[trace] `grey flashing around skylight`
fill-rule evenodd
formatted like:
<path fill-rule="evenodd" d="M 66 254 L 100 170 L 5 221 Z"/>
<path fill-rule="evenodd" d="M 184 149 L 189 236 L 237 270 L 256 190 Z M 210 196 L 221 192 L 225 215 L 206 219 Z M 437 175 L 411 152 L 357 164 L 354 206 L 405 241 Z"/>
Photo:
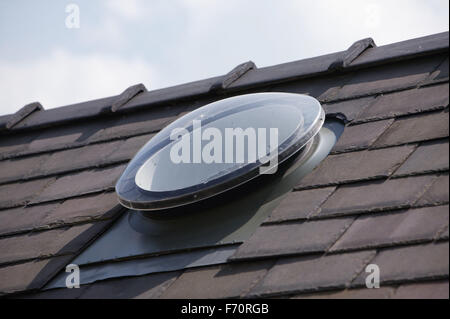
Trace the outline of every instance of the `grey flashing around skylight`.
<path fill-rule="evenodd" d="M 83 285 L 107 279 L 134 276 L 140 276 L 155 273 L 173 271 L 198 267 L 221 264 L 226 263 L 229 257 L 233 255 L 239 246 L 238 244 L 211 248 L 201 249 L 145 258 L 109 263 L 80 267 L 80 284 Z M 42 290 L 58 288 L 66 288 L 66 282 L 67 273 L 62 271 L 50 282 Z"/>
<path fill-rule="evenodd" d="M 224 92 L 232 92 L 275 83 L 316 76 L 329 73 L 328 67 L 347 51 L 343 51 L 326 55 L 278 65 L 256 69 L 233 82 Z M 350 64 L 346 69 L 350 70 L 380 64 L 448 51 L 449 41 L 449 32 L 437 34 L 378 47 L 367 50 Z M 13 127 L 12 131 L 37 128 L 65 123 L 71 121 L 95 117 L 109 111 L 112 105 L 118 96 L 114 96 L 43 111 L 33 114 Z M 170 102 L 200 98 L 201 96 L 210 95 L 211 86 L 224 78 L 224 76 L 216 77 L 148 92 L 141 93 L 119 109 L 117 113 L 129 111 Z"/>
<path fill-rule="evenodd" d="M 123 216 L 104 234 L 76 258 L 73 262 L 79 266 L 135 258 L 141 256 L 173 253 L 184 250 L 223 246 L 242 242 L 250 237 L 253 232 L 266 218 L 279 202 L 275 200 L 262 207 L 258 208 L 265 197 L 257 194 L 230 204 L 223 205 L 220 207 L 201 210 L 193 216 L 192 215 L 182 218 L 167 220 L 152 220 L 146 217 L 143 213 L 135 211 L 129 211 Z M 244 213 L 238 214 L 240 208 L 247 209 Z M 229 212 L 232 208 L 234 212 L 232 217 Z M 268 197 L 267 191 L 263 194 Z M 141 227 L 140 231 L 134 229 Z M 229 235 L 230 230 L 235 231 Z"/>

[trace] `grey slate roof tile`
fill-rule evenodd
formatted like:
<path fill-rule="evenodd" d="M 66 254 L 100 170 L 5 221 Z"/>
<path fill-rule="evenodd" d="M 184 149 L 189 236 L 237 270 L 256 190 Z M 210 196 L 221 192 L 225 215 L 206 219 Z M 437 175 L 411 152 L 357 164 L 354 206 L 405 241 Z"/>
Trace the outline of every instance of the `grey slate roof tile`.
<path fill-rule="evenodd" d="M 141 276 L 128 278 L 123 278 L 98 282 L 88 286 L 78 298 L 85 299 L 96 299 L 100 298 L 111 299 L 123 299 L 128 298 L 140 299 L 159 298 L 164 291 L 174 282 L 179 275 L 179 272 L 169 272 L 165 273 L 158 273 L 145 276 Z M 61 290 L 68 290 L 66 289 L 58 289 Z"/>
<path fill-rule="evenodd" d="M 305 219 L 312 215 L 320 206 L 334 191 L 336 187 L 328 187 L 324 188 L 300 191 L 289 193 L 286 197 L 274 210 L 266 221 L 269 222 L 278 222 L 299 219 Z"/>
<path fill-rule="evenodd" d="M 436 112 L 424 115 L 415 115 L 397 119 L 390 127 L 377 141 L 374 145 L 376 147 L 382 147 L 429 140 L 447 137 L 449 136 L 449 115 L 448 109 L 444 112 Z"/>
<path fill-rule="evenodd" d="M 321 257 L 299 257 L 279 260 L 272 268 L 262 281 L 261 280 L 249 294 L 257 296 L 273 295 L 285 293 L 290 293 L 320 291 L 326 288 L 345 288 L 373 257 L 376 252 L 370 251 L 325 256 Z"/>
<path fill-rule="evenodd" d="M 379 287 L 381 288 L 373 289 L 362 288 L 360 289 L 349 289 L 338 291 L 334 291 L 319 293 L 307 294 L 303 294 L 293 297 L 293 299 L 387 299 L 391 297 L 395 292 L 395 288 L 391 287 Z"/>
<path fill-rule="evenodd" d="M 395 120 L 391 119 L 389 120 L 385 120 L 372 122 L 356 125 L 348 126 L 331 152 L 335 152 L 333 153 L 345 152 L 364 149 L 370 147 L 377 139 Z"/>
<path fill-rule="evenodd" d="M 115 182 L 120 176 L 126 165 L 119 165 L 117 166 L 111 167 L 71 174 L 60 177 L 52 184 L 45 188 L 41 194 L 33 200 L 33 204 L 41 202 L 56 200 L 107 190 L 112 188 Z"/>
<path fill-rule="evenodd" d="M 438 67 L 433 73 L 432 75 L 432 79 L 435 81 L 437 81 L 450 78 L 449 77 L 449 58 L 447 57 Z"/>
<path fill-rule="evenodd" d="M 3 136 L 0 140 L 0 159 L 6 158 L 13 154 L 21 153 L 29 147 L 29 143 L 36 137 L 30 134 L 15 134 L 13 135 Z"/>
<path fill-rule="evenodd" d="M 26 153 L 40 152 L 66 148 L 70 145 L 84 143 L 96 132 L 101 129 L 101 123 L 89 122 L 87 123 L 78 123 L 70 125 L 66 125 L 53 128 L 49 128 L 42 130 L 42 133 L 37 136 L 29 145 L 26 151 Z"/>
<path fill-rule="evenodd" d="M 427 191 L 420 199 L 417 204 L 420 205 L 435 205 L 444 204 L 449 202 L 449 176 L 447 172 L 447 174 L 440 175 Z"/>
<path fill-rule="evenodd" d="M 204 298 L 220 298 L 239 297 L 245 295 L 252 287 L 256 283 L 266 274 L 269 268 L 273 265 L 273 261 L 262 261 L 260 262 L 247 262 L 202 268 L 197 269 L 187 270 L 162 294 L 161 298 L 187 298 L 191 299 Z"/>
<path fill-rule="evenodd" d="M 428 279 L 428 280 L 439 279 L 444 277 L 448 277 L 449 271 L 449 247 L 448 242 L 444 243 L 440 243 L 389 249 L 381 251 L 370 263 L 378 265 L 380 272 L 380 281 L 381 285 L 389 283 L 409 281 L 414 279 L 414 281 Z M 353 285 L 364 285 L 367 273 L 363 272 L 354 280 Z"/>
<path fill-rule="evenodd" d="M 449 104 L 449 83 L 444 84 L 397 92 L 380 96 L 370 108 L 366 108 L 358 117 L 358 120 L 381 119 L 397 116 L 423 112 L 447 107 Z"/>
<path fill-rule="evenodd" d="M 0 158 L 8 158 L 13 156 L 58 150 L 82 146 L 92 143 L 108 141 L 112 139 L 124 138 L 156 131 L 160 129 L 176 118 L 180 111 L 179 107 L 171 107 L 162 112 L 155 110 L 149 112 L 133 114 L 119 117 L 111 117 L 99 122 L 84 122 L 81 124 L 77 123 L 70 125 L 44 129 L 32 142 L 28 141 L 23 142 L 28 144 L 20 148 L 8 146 L 11 143 L 18 143 L 18 141 L 12 139 L 3 146 L 0 142 Z"/>
<path fill-rule="evenodd" d="M 0 236 L 3 235 L 26 231 L 32 230 L 40 225 L 42 225 L 42 221 L 55 209 L 59 206 L 59 203 L 50 203 L 52 204 L 47 204 L 28 207 L 21 207 L 10 209 L 0 211 Z"/>
<path fill-rule="evenodd" d="M 393 176 L 400 176 L 423 173 L 443 171 L 449 169 L 449 144 L 448 139 L 442 140 L 422 143 L 411 155 L 397 170 Z"/>
<path fill-rule="evenodd" d="M 88 236 L 83 232 L 92 233 L 95 229 L 96 231 L 105 226 L 105 222 L 98 222 L 94 224 L 85 224 L 71 227 L 39 232 L 32 232 L 28 234 L 9 237 L 0 239 L 0 264 L 40 258 L 58 255 L 63 255 L 77 252 L 86 243 Z"/>
<path fill-rule="evenodd" d="M 37 174 L 48 175 L 86 168 L 95 167 L 107 163 L 106 158 L 118 148 L 124 141 L 114 141 L 112 142 L 89 145 L 83 147 L 60 151 L 53 153 L 41 166 Z"/>
<path fill-rule="evenodd" d="M 45 163 L 49 158 L 49 154 L 43 154 L 43 155 L 14 159 L 0 161 L 0 170 L 1 174 L 0 179 L 0 183 L 10 182 L 15 181 L 19 181 L 24 178 L 32 176 L 39 172 L 41 165 Z"/>
<path fill-rule="evenodd" d="M 412 284 L 401 285 L 395 292 L 395 293 L 391 298 L 398 299 L 449 299 L 449 285 L 448 281 L 443 282 L 440 281 L 436 282 Z"/>
<path fill-rule="evenodd" d="M 368 248 L 382 246 L 433 240 L 438 233 L 448 225 L 449 219 L 448 206 L 438 206 L 436 207 L 431 207 L 412 209 L 405 212 L 387 214 L 372 216 L 365 216 L 359 217 L 332 247 L 331 251 Z"/>
<path fill-rule="evenodd" d="M 61 203 L 46 203 L 32 206 L 9 209 L 0 211 L 0 236 L 14 234 L 39 229 L 48 229 L 78 223 L 111 218 L 117 213 L 120 208 L 118 204 L 116 196 L 114 192 L 85 196 L 67 200 Z"/>
<path fill-rule="evenodd" d="M 48 225 L 53 227 L 58 225 L 62 225 L 83 222 L 92 221 L 100 219 L 105 219 L 113 217 L 122 206 L 118 206 L 117 195 L 113 192 L 84 196 L 66 200 L 60 204 L 53 210 L 43 218 L 41 220 L 41 225 Z"/>
<path fill-rule="evenodd" d="M 153 134 L 130 138 L 124 141 L 122 140 L 94 144 L 45 154 L 14 159 L 0 161 L 0 171 L 4 172 L 0 178 L 0 183 L 4 183 L 18 180 L 58 174 L 87 168 L 91 168 L 130 160 L 135 153 L 148 141 Z"/>
<path fill-rule="evenodd" d="M 418 60 L 413 64 L 408 61 L 398 63 L 393 66 L 391 65 L 381 66 L 360 71 L 335 94 L 331 99 L 336 100 L 345 99 L 362 96 L 369 95 L 415 87 L 429 76 L 443 60 L 444 58 L 437 60 L 434 58 L 425 57 Z"/>
<path fill-rule="evenodd" d="M 259 228 L 252 236 L 239 247 L 237 251 L 231 258 L 234 259 L 247 259 L 268 256 L 309 253 L 322 252 L 327 250 L 353 222 L 353 218 L 344 218 L 342 219 L 335 219 L 319 221 L 309 221 L 301 223 L 292 223 L 288 224 L 264 226 Z"/>
<path fill-rule="evenodd" d="M 50 259 L 38 260 L 28 262 L 9 266 L 0 267 L 0 296 L 3 294 L 7 294 L 40 288 L 60 269 L 69 263 L 72 256 L 63 256 Z"/>
<path fill-rule="evenodd" d="M 46 290 L 36 293 L 27 293 L 14 296 L 15 299 L 37 299 L 41 300 L 54 299 L 76 299 L 80 297 L 90 286 L 80 286 L 79 288 L 75 288 L 69 289 L 65 288 L 57 289 Z"/>
<path fill-rule="evenodd" d="M 97 132 L 90 137 L 89 142 L 108 140 L 115 138 L 121 138 L 150 133 L 160 130 L 170 122 L 173 121 L 182 110 L 175 107 L 167 107 L 163 108 L 159 108 L 145 112 L 140 112 L 124 115 L 115 120 L 101 130 Z"/>
<path fill-rule="evenodd" d="M 20 183 L 7 184 L 0 186 L 0 208 L 14 207 L 23 205 L 28 202 L 32 199 L 36 197 L 45 187 L 50 185 L 54 182 L 54 178 L 45 178 L 36 180 L 28 181 Z"/>
<path fill-rule="evenodd" d="M 448 240 L 449 238 L 449 227 L 447 226 L 448 227 L 444 230 L 442 232 L 439 236 L 439 239 L 442 240 Z"/>
<path fill-rule="evenodd" d="M 322 105 L 326 113 L 341 113 L 345 115 L 348 121 L 352 121 L 357 118 L 360 113 L 372 104 L 375 100 L 375 96 L 371 96 L 367 97 L 354 99 L 327 104 Z"/>
<path fill-rule="evenodd" d="M 145 145 L 155 134 L 147 134 L 142 136 L 132 137 L 127 139 L 113 152 L 108 156 L 106 158 L 108 162 L 117 161 L 129 160 L 139 151 L 141 147 Z"/>
<path fill-rule="evenodd" d="M 399 147 L 375 150 L 369 150 L 333 155 L 328 156 L 315 170 L 304 178 L 302 180 L 298 186 L 300 188 L 319 186 L 332 185 L 347 182 L 385 177 L 389 177 L 406 159 L 414 150 L 415 145 L 408 145 Z"/>
<path fill-rule="evenodd" d="M 340 187 L 336 191 L 322 206 L 319 213 L 320 217 L 328 216 L 343 215 L 351 213 L 364 212 L 370 212 L 382 210 L 388 210 L 409 207 L 413 205 L 420 198 L 436 179 L 435 175 L 427 175 L 423 176 L 417 176 L 405 178 L 386 180 L 388 181 L 375 181 L 349 185 Z"/>
<path fill-rule="evenodd" d="M 272 85 L 270 88 L 270 91 L 279 92 L 288 92 L 293 93 L 306 94 L 314 97 L 320 100 L 325 97 L 334 93 L 341 85 L 341 83 L 348 81 L 350 75 L 346 74 L 346 75 L 331 76 L 308 79 L 302 81 L 298 81 L 291 82 Z"/>

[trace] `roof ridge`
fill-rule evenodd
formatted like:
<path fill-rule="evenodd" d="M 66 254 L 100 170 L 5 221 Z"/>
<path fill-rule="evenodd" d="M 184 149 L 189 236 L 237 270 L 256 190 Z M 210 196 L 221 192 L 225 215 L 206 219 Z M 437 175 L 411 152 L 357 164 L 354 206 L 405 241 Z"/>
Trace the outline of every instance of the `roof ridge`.
<path fill-rule="evenodd" d="M 449 41 L 449 31 L 428 36 L 372 48 L 373 42 L 364 39 L 356 42 L 348 50 L 276 65 L 272 66 L 254 69 L 250 72 L 245 72 L 245 76 L 239 77 L 230 83 L 219 93 L 230 93 L 254 87 L 259 87 L 263 85 L 288 81 L 295 79 L 306 78 L 338 72 L 330 67 L 338 61 L 343 61 L 342 57 L 348 56 L 347 62 L 339 72 L 345 72 L 366 67 L 432 54 L 439 52 L 448 51 Z M 32 114 L 10 129 L 6 129 L 6 122 L 10 120 L 10 115 L 0 116 L 0 134 L 6 134 L 14 132 L 51 126 L 77 120 L 97 117 L 107 113 L 111 114 L 111 107 L 121 96 L 113 96 L 105 98 L 64 106 L 39 112 Z M 187 100 L 196 97 L 211 94 L 211 89 L 216 83 L 226 81 L 227 75 L 215 77 L 161 89 L 141 93 L 124 103 L 116 113 L 132 111 L 151 105 L 155 106 L 174 101 Z"/>

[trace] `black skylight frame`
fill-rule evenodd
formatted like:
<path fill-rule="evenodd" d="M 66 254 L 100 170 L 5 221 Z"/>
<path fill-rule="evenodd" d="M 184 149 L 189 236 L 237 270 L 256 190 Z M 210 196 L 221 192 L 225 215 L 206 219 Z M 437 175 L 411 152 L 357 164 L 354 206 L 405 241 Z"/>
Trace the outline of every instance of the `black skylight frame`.
<path fill-rule="evenodd" d="M 116 185 L 116 192 L 119 202 L 124 206 L 130 209 L 148 211 L 155 211 L 163 209 L 173 208 L 203 200 L 219 194 L 243 184 L 260 176 L 260 169 L 264 164 L 258 160 L 254 163 L 247 163 L 241 167 L 223 176 L 213 179 L 201 184 L 172 191 L 151 191 L 145 190 L 136 185 L 135 181 L 135 177 L 140 167 L 150 158 L 160 150 L 171 143 L 170 136 L 158 142 L 155 146 L 149 149 L 145 150 L 145 146 L 139 151 L 135 158 L 140 157 L 140 160 L 134 163 L 130 163 L 120 178 Z M 320 107 L 320 113 L 309 129 L 306 133 L 302 131 L 303 127 L 299 125 L 293 134 L 278 147 L 278 166 L 295 154 L 313 138 L 320 130 L 325 120 L 325 113 L 319 102 L 311 97 L 298 94 L 288 93 L 280 93 L 272 92 L 270 93 L 262 93 L 246 94 L 245 96 L 263 97 L 268 101 L 275 101 L 280 104 L 279 95 L 289 97 L 294 99 L 299 96 L 310 98 L 312 103 L 317 103 Z M 237 111 L 234 108 L 217 114 L 202 121 L 207 124 L 217 120 Z M 259 106 L 261 101 L 256 99 L 255 101 L 239 106 L 239 111 L 255 108 Z M 184 127 L 187 131 L 192 132 L 193 126 Z"/>

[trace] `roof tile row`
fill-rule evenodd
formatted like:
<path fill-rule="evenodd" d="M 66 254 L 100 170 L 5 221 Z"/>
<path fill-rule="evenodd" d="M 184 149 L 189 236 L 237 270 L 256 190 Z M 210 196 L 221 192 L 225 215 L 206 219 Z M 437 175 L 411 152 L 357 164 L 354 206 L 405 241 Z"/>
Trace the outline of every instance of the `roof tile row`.
<path fill-rule="evenodd" d="M 446 108 L 449 104 L 449 87 L 448 82 L 444 84 L 392 93 L 379 96 L 371 107 L 364 110 L 358 117 L 356 121 L 361 121 L 376 120 L 417 113 Z"/>
<path fill-rule="evenodd" d="M 37 205 L 14 208 L 0 211 L 0 237 L 3 236 L 26 232 L 33 230 L 38 230 L 55 228 L 80 223 L 90 222 L 98 220 L 108 219 L 115 215 L 119 207 L 116 196 L 114 192 L 108 193 L 91 195 L 65 200 L 61 202 L 47 203 Z"/>
<path fill-rule="evenodd" d="M 23 157 L 18 159 L 13 159 L 0 161 L 0 170 L 5 172 L 0 178 L 0 183 L 5 183 L 13 181 L 56 175 L 85 169 L 96 168 L 129 161 L 139 148 L 143 146 L 154 134 L 150 134 L 109 142 L 100 143 L 39 155 Z"/>
<path fill-rule="evenodd" d="M 407 117 L 398 118 L 383 134 L 377 141 L 373 147 L 385 147 L 394 145 L 398 145 L 447 137 L 449 136 L 449 118 L 448 107 L 445 111 L 439 112 L 434 112 L 424 115 L 414 115 Z"/>
<path fill-rule="evenodd" d="M 262 226 L 244 243 L 239 247 L 237 251 L 231 258 L 233 260 L 257 258 L 272 256 L 313 253 L 323 252 L 333 245 L 352 223 L 355 218 L 342 218 L 316 221 L 308 221 L 301 223 L 294 223 Z"/>
<path fill-rule="evenodd" d="M 85 244 L 84 240 L 74 240 L 74 238 L 82 238 L 86 235 L 80 236 L 83 232 L 92 232 L 94 228 L 97 232 L 97 229 L 105 227 L 105 222 L 97 222 L 93 224 L 85 224 L 46 231 L 38 232 L 31 232 L 25 235 L 8 237 L 0 239 L 0 250 L 2 254 L 0 257 L 0 264 L 36 259 L 59 255 L 72 254 L 76 252 Z"/>
<path fill-rule="evenodd" d="M 398 212 L 378 215 L 360 216 L 356 220 L 340 239 L 335 243 L 331 249 L 333 252 L 345 250 L 375 248 L 373 247 L 388 246 L 434 240 L 442 230 L 448 227 L 449 221 L 448 205 L 414 209 L 404 212 Z"/>
<path fill-rule="evenodd" d="M 35 260 L 28 262 L 0 267 L 0 282 L 2 283 L 0 292 L 0 296 L 3 294 L 9 294 L 28 290 L 39 289 L 59 270 L 67 265 L 73 257 L 72 255 L 68 255 L 64 256 L 54 257 L 50 259 Z"/>
<path fill-rule="evenodd" d="M 449 245 L 447 241 L 443 243 L 434 243 L 416 246 L 410 246 L 399 248 L 394 248 L 383 250 L 370 262 L 376 264 L 380 270 L 380 284 L 384 285 L 392 283 L 425 280 L 432 280 L 448 278 L 449 272 Z M 355 286 L 365 285 L 365 279 L 367 274 L 361 273 L 355 280 L 353 284 Z"/>
<path fill-rule="evenodd" d="M 449 293 L 448 294 L 449 286 L 448 281 L 435 281 L 437 282 L 432 282 L 412 284 L 407 284 L 396 286 L 381 287 L 377 289 L 369 289 L 365 288 L 355 289 L 351 289 L 335 292 L 336 291 L 313 294 L 304 294 L 296 296 L 293 298 L 308 299 L 312 298 L 317 299 L 385 299 L 389 298 L 396 299 L 448 299 Z"/>
<path fill-rule="evenodd" d="M 358 183 L 340 187 L 332 194 L 322 206 L 318 212 L 317 217 L 326 217 L 378 211 L 408 208 L 414 205 L 437 179 L 437 175 L 425 175 L 421 176 L 415 176 L 406 178 L 383 180 Z"/>
<path fill-rule="evenodd" d="M 43 129 L 41 133 L 37 135 L 30 134 L 26 135 L 17 134 L 4 136 L 0 142 L 0 159 L 9 158 L 39 153 L 78 147 L 94 143 L 109 141 L 117 139 L 122 139 L 135 136 L 153 133 L 161 129 L 170 122 L 177 118 L 178 115 L 186 109 L 186 106 L 163 109 L 159 108 L 155 110 L 130 114 L 126 116 L 117 116 L 108 118 L 100 122 L 74 123 L 69 125 L 54 127 Z"/>
<path fill-rule="evenodd" d="M 328 101 L 342 100 L 376 94 L 391 92 L 416 87 L 429 78 L 431 73 L 436 70 L 439 65 L 444 61 L 447 55 L 442 55 L 440 59 L 425 57 L 416 60 L 416 63 L 412 64 L 408 61 L 398 63 L 394 65 L 379 66 L 375 68 L 369 68 L 358 72 L 333 95 L 326 97 L 322 97 L 323 100 Z"/>
<path fill-rule="evenodd" d="M 419 146 L 399 168 L 395 173 L 394 176 L 404 176 L 434 172 L 445 171 L 449 169 L 449 142 L 447 137 L 447 139 L 421 143 Z"/>
<path fill-rule="evenodd" d="M 328 156 L 314 171 L 303 179 L 301 181 L 297 188 L 308 188 L 322 186 L 334 185 L 344 183 L 388 177 L 392 175 L 395 170 L 404 162 L 415 149 L 415 145 L 402 146 L 384 149 L 359 151 Z"/>
<path fill-rule="evenodd" d="M 373 144 L 378 138 L 394 121 L 394 119 L 389 119 L 387 120 L 377 121 L 365 123 L 364 124 L 348 126 L 333 149 L 333 153 L 339 153 L 358 150 L 366 149 L 373 145 Z"/>

